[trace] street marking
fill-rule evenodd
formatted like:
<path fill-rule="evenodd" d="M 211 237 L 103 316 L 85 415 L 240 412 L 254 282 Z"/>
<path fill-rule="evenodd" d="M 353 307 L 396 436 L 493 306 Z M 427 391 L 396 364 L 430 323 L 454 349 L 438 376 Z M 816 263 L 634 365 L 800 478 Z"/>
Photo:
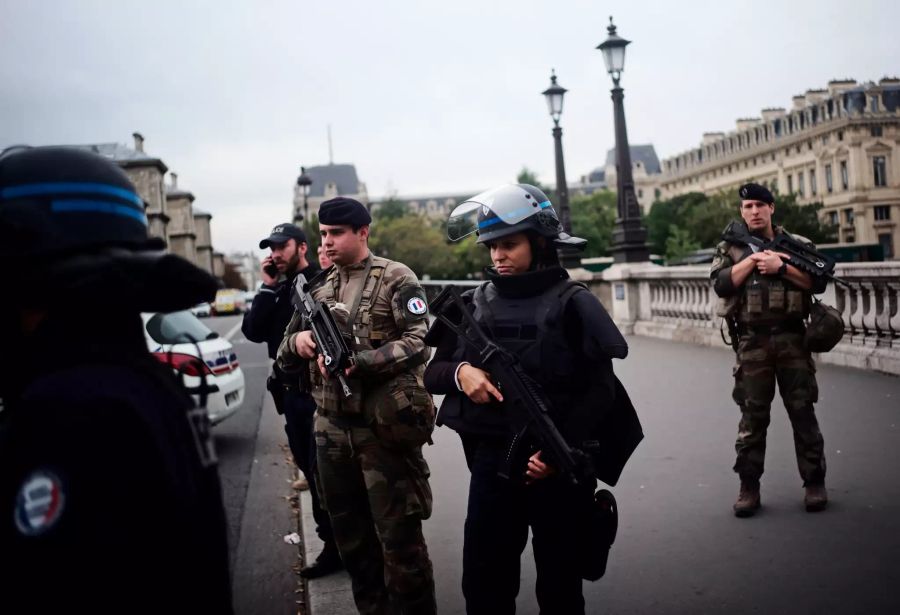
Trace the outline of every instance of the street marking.
<path fill-rule="evenodd" d="M 235 333 L 240 330 L 242 324 L 243 323 L 239 321 L 238 323 L 234 325 L 235 326 L 224 335 L 224 339 L 229 340 L 230 340 Z"/>

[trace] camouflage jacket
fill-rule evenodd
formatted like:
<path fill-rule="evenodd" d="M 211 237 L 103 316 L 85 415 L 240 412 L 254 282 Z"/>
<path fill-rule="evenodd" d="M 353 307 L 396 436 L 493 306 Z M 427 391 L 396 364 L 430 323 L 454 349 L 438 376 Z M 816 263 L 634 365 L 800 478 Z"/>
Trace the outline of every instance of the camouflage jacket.
<path fill-rule="evenodd" d="M 710 275 L 715 293 L 719 298 L 716 312 L 718 316 L 723 317 L 733 314 L 738 308 L 741 298 L 741 287 L 735 287 L 731 280 L 731 269 L 735 264 L 748 256 L 752 251 L 750 247 L 729 242 L 723 240 L 717 245 L 711 266 Z M 791 237 L 810 246 L 815 247 L 812 241 L 800 235 L 791 233 Z M 788 233 L 783 227 L 775 226 L 774 230 L 775 234 Z M 819 293 L 825 290 L 814 287 L 811 292 Z"/>
<path fill-rule="evenodd" d="M 349 405 L 337 392 L 335 384 L 323 381 L 314 362 L 310 362 L 313 380 L 313 394 L 320 408 L 354 414 L 360 412 L 360 398 L 380 384 L 394 379 L 401 374 L 409 374 L 419 383 L 431 350 L 423 343 L 428 326 L 426 296 L 415 274 L 405 265 L 369 254 L 361 263 L 330 270 L 326 278 L 313 291 L 313 298 L 328 305 L 355 358 L 355 368 L 348 380 L 357 400 Z M 294 337 L 307 326 L 299 312 L 295 312 L 287 327 L 276 359 L 283 370 L 294 367 L 303 360 L 294 351 Z M 352 323 L 348 321 L 358 301 L 358 309 Z"/>

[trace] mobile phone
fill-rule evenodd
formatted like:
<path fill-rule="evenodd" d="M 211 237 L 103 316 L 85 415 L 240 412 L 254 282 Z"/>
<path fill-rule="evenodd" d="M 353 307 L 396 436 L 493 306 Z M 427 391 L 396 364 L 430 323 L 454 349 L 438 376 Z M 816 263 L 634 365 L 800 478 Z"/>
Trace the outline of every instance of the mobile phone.
<path fill-rule="evenodd" d="M 265 265 L 263 269 L 266 274 L 273 278 L 277 278 L 279 274 L 279 270 L 275 264 L 270 262 L 269 264 Z"/>

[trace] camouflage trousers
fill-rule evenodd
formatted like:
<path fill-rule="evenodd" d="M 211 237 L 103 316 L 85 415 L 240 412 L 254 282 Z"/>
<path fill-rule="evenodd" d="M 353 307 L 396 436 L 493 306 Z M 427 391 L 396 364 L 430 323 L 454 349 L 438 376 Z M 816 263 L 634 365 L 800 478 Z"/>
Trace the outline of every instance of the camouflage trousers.
<path fill-rule="evenodd" d="M 791 423 L 798 467 L 805 485 L 824 483 L 826 469 L 823 438 L 812 406 L 818 399 L 818 388 L 815 375 L 815 365 L 810 354 L 805 348 L 802 334 L 785 332 L 772 335 L 741 335 L 734 372 L 735 382 L 732 399 L 740 406 L 742 415 L 736 445 L 737 460 L 733 468 L 743 480 L 758 480 L 763 475 L 767 431 L 770 421 L 770 409 L 777 384 Z"/>
<path fill-rule="evenodd" d="M 320 491 L 323 505 L 331 519 L 336 543 L 351 580 L 355 602 L 360 613 L 365 615 L 400 614 L 436 614 L 436 607 L 432 566 L 422 532 L 421 521 L 431 515 L 432 496 L 428 482 L 429 470 L 419 447 L 405 449 L 389 448 L 380 441 L 370 427 L 357 423 L 348 423 L 337 417 L 318 415 L 315 428 Z"/>

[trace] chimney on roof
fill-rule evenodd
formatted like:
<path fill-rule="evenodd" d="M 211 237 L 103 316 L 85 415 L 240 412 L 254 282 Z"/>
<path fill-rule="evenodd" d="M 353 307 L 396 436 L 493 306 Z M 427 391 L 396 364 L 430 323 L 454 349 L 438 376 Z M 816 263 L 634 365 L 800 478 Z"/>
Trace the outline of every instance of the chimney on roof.
<path fill-rule="evenodd" d="M 793 110 L 803 110 L 806 106 L 806 95 L 796 95 L 792 97 Z"/>
<path fill-rule="evenodd" d="M 776 108 L 766 108 L 761 111 L 762 118 L 764 122 L 768 122 L 785 116 L 786 112 L 784 108 L 778 107 Z"/>
<path fill-rule="evenodd" d="M 144 141 L 144 137 L 138 132 L 134 132 L 132 136 L 133 136 L 134 140 L 134 146 L 136 151 L 142 153 L 144 152 L 143 145 Z"/>
<path fill-rule="evenodd" d="M 172 190 L 177 190 L 178 186 L 177 180 L 179 175 L 175 172 L 170 172 L 171 183 L 170 186 Z"/>

